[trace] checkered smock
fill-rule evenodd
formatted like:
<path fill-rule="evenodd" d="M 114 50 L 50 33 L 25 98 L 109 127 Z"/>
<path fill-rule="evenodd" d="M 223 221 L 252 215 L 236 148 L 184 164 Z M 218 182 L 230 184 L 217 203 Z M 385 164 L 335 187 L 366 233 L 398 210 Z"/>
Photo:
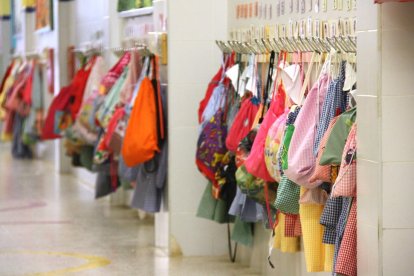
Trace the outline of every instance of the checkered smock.
<path fill-rule="evenodd" d="M 351 207 L 346 225 L 345 230 L 340 247 L 337 258 L 335 268 L 335 272 L 343 275 L 352 276 L 357 276 L 357 201 L 354 197 Z"/>
<path fill-rule="evenodd" d="M 319 122 L 317 126 L 317 133 L 315 138 L 314 149 L 314 155 L 316 156 L 318 152 L 320 142 L 323 136 L 328 128 L 329 124 L 334 117 L 342 113 L 346 110 L 348 99 L 348 94 L 343 91 L 344 84 L 345 80 L 345 75 L 346 63 L 344 60 L 341 64 L 341 68 L 340 73 L 337 79 L 333 80 L 329 85 L 325 100 L 323 103 L 322 113 L 319 119 Z"/>
<path fill-rule="evenodd" d="M 334 254 L 334 245 L 322 244 L 324 227 L 319 222 L 323 209 L 323 205 L 313 204 L 300 204 L 300 219 L 302 228 L 303 242 L 307 272 L 328 272 L 332 271 L 332 267 Z M 306 190 L 307 188 L 301 187 L 301 196 Z"/>

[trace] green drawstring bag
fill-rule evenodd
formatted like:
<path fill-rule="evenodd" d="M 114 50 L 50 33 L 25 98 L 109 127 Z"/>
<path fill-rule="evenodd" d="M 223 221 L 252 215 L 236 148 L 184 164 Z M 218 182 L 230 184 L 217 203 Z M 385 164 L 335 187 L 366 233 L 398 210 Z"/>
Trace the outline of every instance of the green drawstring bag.
<path fill-rule="evenodd" d="M 254 224 L 252 223 L 248 223 L 243 221 L 238 217 L 236 217 L 233 230 L 231 235 L 231 239 L 236 242 L 244 245 L 250 247 L 252 247 L 253 243 L 253 232 L 252 228 Z"/>
<path fill-rule="evenodd" d="M 120 96 L 122 89 L 126 84 L 125 83 L 128 73 L 129 68 L 126 66 L 122 74 L 111 89 L 105 97 L 103 104 L 97 109 L 95 117 L 98 121 L 102 127 L 102 128 L 107 129 L 109 122 L 113 115 L 115 108 L 119 102 Z"/>
<path fill-rule="evenodd" d="M 142 0 L 118 0 L 117 11 L 120 12 L 121 12 L 133 9 L 141 8 L 142 6 Z"/>
<path fill-rule="evenodd" d="M 145 7 L 149 7 L 153 6 L 152 0 L 143 0 L 142 3 L 143 1 L 143 5 L 141 6 Z"/>
<path fill-rule="evenodd" d="M 92 171 L 93 163 L 94 150 L 94 146 L 90 146 L 86 145 L 85 146 L 81 146 L 80 155 L 80 165 L 90 171 Z"/>
<path fill-rule="evenodd" d="M 125 190 L 130 190 L 134 188 L 131 186 L 131 182 L 128 181 L 123 179 L 120 179 L 121 187 Z"/>
<path fill-rule="evenodd" d="M 274 202 L 276 198 L 277 187 L 277 183 L 268 183 L 262 179 L 255 177 L 249 173 L 247 171 L 244 165 L 243 165 L 237 169 L 236 174 L 236 178 L 237 184 L 241 191 L 241 192 L 245 194 L 250 198 L 261 204 L 265 205 L 269 202 Z"/>
<path fill-rule="evenodd" d="M 323 154 L 320 160 L 320 165 L 340 165 L 342 161 L 342 154 L 350 131 L 352 126 L 355 122 L 357 113 L 356 106 L 340 115 L 329 137 Z"/>
<path fill-rule="evenodd" d="M 227 223 L 233 220 L 232 216 L 228 215 L 228 210 L 227 203 L 223 200 L 219 199 L 215 199 L 212 195 L 212 184 L 213 183 L 209 182 L 206 187 L 202 196 L 197 212 L 197 217 L 208 219 L 220 223 Z"/>
<path fill-rule="evenodd" d="M 286 175 L 283 175 L 280 182 L 278 187 L 276 199 L 274 203 L 274 207 L 279 210 L 283 213 L 290 214 L 299 214 L 299 206 L 300 190 L 300 186 L 288 179 Z"/>
<path fill-rule="evenodd" d="M 282 149 L 281 158 L 282 168 L 283 170 L 287 170 L 288 168 L 288 151 L 295 128 L 294 125 L 289 125 L 287 126 L 286 127 L 285 132 L 282 144 Z"/>

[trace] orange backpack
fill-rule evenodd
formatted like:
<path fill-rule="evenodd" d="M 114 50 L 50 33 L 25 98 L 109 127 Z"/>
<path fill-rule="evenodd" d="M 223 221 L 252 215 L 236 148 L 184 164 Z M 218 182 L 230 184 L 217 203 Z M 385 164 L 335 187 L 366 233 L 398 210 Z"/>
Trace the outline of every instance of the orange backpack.
<path fill-rule="evenodd" d="M 148 76 L 143 79 L 137 96 L 134 103 L 126 130 L 122 150 L 122 155 L 127 166 L 132 167 L 150 160 L 154 157 L 156 153 L 160 151 L 159 146 L 160 140 L 164 138 L 163 125 L 163 118 L 162 113 L 160 91 L 156 77 L 156 58 L 152 56 L 153 70 L 153 80 L 151 81 Z"/>

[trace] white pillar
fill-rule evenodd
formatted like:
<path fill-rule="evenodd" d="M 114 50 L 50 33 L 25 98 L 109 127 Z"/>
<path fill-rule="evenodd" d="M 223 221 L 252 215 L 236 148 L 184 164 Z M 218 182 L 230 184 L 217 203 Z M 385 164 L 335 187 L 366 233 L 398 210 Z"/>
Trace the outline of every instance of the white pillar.
<path fill-rule="evenodd" d="M 68 80 L 67 67 L 67 48 L 75 42 L 75 31 L 74 10 L 75 1 L 60 1 L 54 0 L 54 9 L 55 15 L 54 28 L 57 33 L 57 46 L 55 50 L 55 74 L 56 78 L 55 85 L 55 96 L 59 93 L 61 87 L 69 84 L 70 80 Z M 61 139 L 55 142 L 55 159 L 57 163 L 57 170 L 61 173 L 67 173 L 71 172 L 71 160 L 65 154 L 65 150 Z"/>
<path fill-rule="evenodd" d="M 1 53 L 1 72 L 2 76 L 5 72 L 10 61 L 11 57 L 11 51 L 10 53 L 11 47 L 11 40 L 10 42 L 11 36 L 11 23 L 10 19 L 1 19 L 0 23 L 1 25 L 1 42 L 2 46 Z"/>
<path fill-rule="evenodd" d="M 414 115 L 414 93 L 411 80 L 414 73 L 414 56 L 412 52 L 414 41 L 414 3 L 391 3 L 380 5 L 374 5 L 369 1 L 358 1 L 358 145 L 358 275 L 412 275 L 410 263 L 414 252 L 414 216 L 411 209 L 412 195 L 414 191 L 412 172 L 414 171 L 414 147 L 412 141 L 414 130 L 412 119 Z"/>
<path fill-rule="evenodd" d="M 195 164 L 196 143 L 199 131 L 198 132 L 197 112 L 199 101 L 203 98 L 207 84 L 220 66 L 220 53 L 213 40 L 227 37 L 227 1 L 216 0 L 214 1 L 181 1 L 182 5 L 168 1 L 168 38 L 169 54 L 168 58 L 169 86 L 168 98 L 169 106 L 169 150 L 168 183 L 170 242 L 170 253 L 173 254 L 181 250 L 183 254 L 188 256 L 217 255 L 227 255 L 227 247 L 226 226 L 210 221 L 196 217 L 196 212 L 207 181 L 198 171 Z"/>

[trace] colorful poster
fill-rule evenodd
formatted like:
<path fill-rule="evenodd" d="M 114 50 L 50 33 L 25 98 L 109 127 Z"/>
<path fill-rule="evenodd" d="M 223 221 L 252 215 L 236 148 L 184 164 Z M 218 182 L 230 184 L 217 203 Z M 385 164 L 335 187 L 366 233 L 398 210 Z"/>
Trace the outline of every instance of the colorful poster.
<path fill-rule="evenodd" d="M 11 8 L 10 3 L 12 2 L 8 1 L 0 1 L 0 18 L 2 19 L 6 19 L 10 18 L 11 12 Z"/>
<path fill-rule="evenodd" d="M 34 8 L 36 5 L 36 0 L 22 0 L 22 7 L 23 9 L 27 9 Z"/>
<path fill-rule="evenodd" d="M 129 10 L 152 6 L 152 0 L 118 0 L 118 9 L 117 7 L 118 12 L 128 11 Z"/>
<path fill-rule="evenodd" d="M 49 31 L 53 29 L 53 1 L 51 0 L 36 0 L 36 23 L 35 21 L 36 27 L 34 28 L 38 31 Z"/>

